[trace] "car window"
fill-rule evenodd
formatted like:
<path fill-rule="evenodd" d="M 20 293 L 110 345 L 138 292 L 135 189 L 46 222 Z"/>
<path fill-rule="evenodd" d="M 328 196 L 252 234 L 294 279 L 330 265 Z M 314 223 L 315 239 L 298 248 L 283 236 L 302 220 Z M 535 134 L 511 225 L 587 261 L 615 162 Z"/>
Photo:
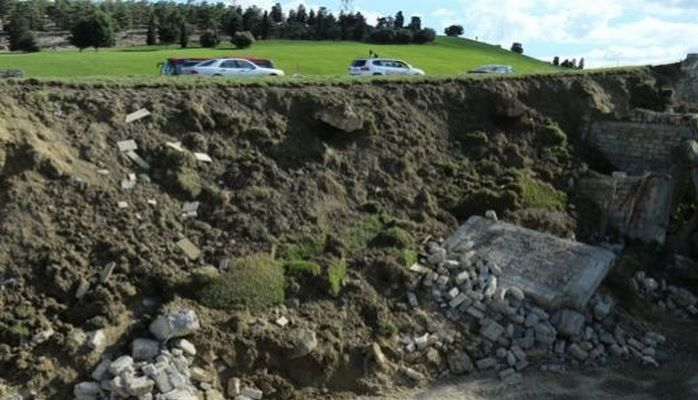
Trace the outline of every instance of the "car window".
<path fill-rule="evenodd" d="M 201 61 L 187 61 L 182 63 L 183 67 L 191 67 L 196 65 Z"/>
<path fill-rule="evenodd" d="M 251 60 L 252 63 L 260 67 L 265 68 L 274 68 L 273 64 L 270 60 L 258 59 L 256 60 Z"/>
<path fill-rule="evenodd" d="M 366 60 L 356 60 L 352 62 L 351 66 L 354 67 L 362 67 L 366 65 Z M 374 63 L 375 65 L 375 62 Z"/>
<path fill-rule="evenodd" d="M 384 66 L 386 65 L 384 61 L 380 60 L 374 60 L 373 63 L 373 65 L 378 66 Z"/>
<path fill-rule="evenodd" d="M 217 61 L 215 60 L 208 60 L 210 61 L 205 61 L 199 64 L 196 65 L 199 67 L 207 67 L 212 65 Z"/>
<path fill-rule="evenodd" d="M 244 69 L 253 69 L 255 68 L 254 64 L 244 60 L 236 60 L 235 63 L 236 61 L 237 68 Z"/>
<path fill-rule="evenodd" d="M 395 61 L 393 66 L 397 68 L 409 68 L 406 66 L 408 65 L 403 62 L 399 61 Z"/>
<path fill-rule="evenodd" d="M 232 60 L 228 60 L 221 63 L 220 68 L 237 68 L 237 66 L 236 61 Z"/>

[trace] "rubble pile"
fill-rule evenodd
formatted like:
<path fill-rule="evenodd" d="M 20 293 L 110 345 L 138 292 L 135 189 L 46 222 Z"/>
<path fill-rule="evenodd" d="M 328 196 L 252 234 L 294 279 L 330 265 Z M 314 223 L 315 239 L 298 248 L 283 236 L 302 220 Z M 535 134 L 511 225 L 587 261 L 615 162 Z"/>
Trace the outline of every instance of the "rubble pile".
<path fill-rule="evenodd" d="M 583 312 L 568 308 L 546 310 L 536 305 L 518 287 L 503 287 L 499 285 L 500 267 L 473 248 L 473 243 L 463 243 L 453 248 L 446 248 L 434 243 L 429 243 L 423 258 L 409 268 L 416 276 L 407 295 L 409 304 L 414 308 L 433 301 L 448 318 L 463 325 L 473 335 L 464 337 L 463 348 L 448 349 L 448 364 L 452 373 L 470 372 L 475 367 L 479 370 L 496 370 L 504 382 L 514 384 L 522 382 L 521 371 L 529 367 L 534 360 L 539 361 L 543 370 L 562 372 L 569 366 L 605 364 L 611 356 L 630 357 L 650 365 L 658 366 L 657 347 L 665 342 L 665 337 L 655 331 L 639 335 L 621 326 L 612 314 L 613 301 L 596 294 Z M 439 347 L 444 344 L 437 334 L 427 333 L 418 337 L 404 336 L 401 342 L 402 350 L 407 353 L 427 351 L 433 346 Z"/>
<path fill-rule="evenodd" d="M 75 400 L 122 399 L 136 398 L 140 400 L 176 400 L 223 399 L 224 397 L 213 385 L 215 377 L 204 369 L 193 365 L 198 351 L 191 342 L 184 338 L 196 332 L 200 327 L 198 317 L 193 310 L 173 310 L 155 319 L 149 326 L 149 330 L 154 338 L 137 338 L 131 342 L 129 355 L 123 355 L 115 359 L 103 358 L 91 374 L 92 380 L 79 383 L 74 387 Z M 235 400 L 260 400 L 263 394 L 260 390 L 248 387 L 242 387 L 239 379 L 232 379 L 228 395 Z"/>
<path fill-rule="evenodd" d="M 663 279 L 658 280 L 649 276 L 643 271 L 638 271 L 630 281 L 632 287 L 635 292 L 652 303 L 662 312 L 667 312 L 676 317 L 686 319 L 698 316 L 698 298 L 688 290 L 684 288 L 669 284 Z"/>

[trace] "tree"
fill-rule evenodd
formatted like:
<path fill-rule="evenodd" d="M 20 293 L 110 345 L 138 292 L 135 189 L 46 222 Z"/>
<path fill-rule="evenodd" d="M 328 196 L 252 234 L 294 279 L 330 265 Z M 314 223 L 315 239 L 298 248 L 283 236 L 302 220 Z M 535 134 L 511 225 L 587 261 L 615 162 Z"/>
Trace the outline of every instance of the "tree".
<path fill-rule="evenodd" d="M 215 31 L 211 30 L 207 30 L 201 34 L 200 39 L 200 43 L 202 47 L 207 48 L 215 48 L 220 42 L 218 35 Z"/>
<path fill-rule="evenodd" d="M 181 48 L 187 48 L 189 43 L 190 36 L 191 30 L 186 22 L 182 22 L 181 21 L 179 35 L 180 33 L 179 39 L 179 43 Z"/>
<path fill-rule="evenodd" d="M 394 25 L 395 29 L 402 29 L 404 26 L 404 16 L 402 12 L 403 11 L 398 11 L 394 19 Z"/>
<path fill-rule="evenodd" d="M 157 44 L 157 24 L 154 13 L 151 13 L 149 18 L 146 37 L 146 44 L 151 46 Z"/>
<path fill-rule="evenodd" d="M 418 31 L 414 33 L 414 42 L 419 44 L 423 44 L 435 41 L 436 33 L 433 29 L 429 28 L 425 28 Z"/>
<path fill-rule="evenodd" d="M 524 52 L 524 50 L 522 44 L 517 42 L 515 42 L 512 44 L 511 51 L 519 54 L 523 54 Z"/>
<path fill-rule="evenodd" d="M 560 60 L 559 56 L 555 56 L 553 60 L 553 65 L 555 66 L 559 66 L 560 64 Z"/>
<path fill-rule="evenodd" d="M 231 41 L 236 47 L 241 49 L 248 48 L 254 43 L 255 39 L 251 32 L 247 31 L 242 31 L 234 34 Z"/>
<path fill-rule="evenodd" d="M 227 9 L 222 18 L 223 20 L 223 31 L 228 35 L 233 36 L 237 32 L 243 30 L 243 23 L 242 10 L 238 7 L 231 7 Z"/>
<path fill-rule="evenodd" d="M 280 3 L 277 3 L 272 7 L 270 15 L 271 21 L 277 24 L 282 23 L 284 19 L 284 17 L 282 7 Z"/>
<path fill-rule="evenodd" d="M 115 43 L 115 36 L 113 22 L 107 14 L 101 11 L 97 11 L 85 17 L 76 23 L 71 30 L 69 40 L 71 44 L 77 47 L 81 52 L 84 48 L 93 47 L 96 51 L 101 47 L 112 47 Z"/>
<path fill-rule="evenodd" d="M 264 10 L 264 12 L 261 25 L 260 33 L 261 39 L 265 40 L 269 38 L 272 27 L 272 21 L 268 12 Z"/>
<path fill-rule="evenodd" d="M 34 35 L 29 29 L 29 23 L 27 19 L 23 14 L 21 10 L 16 10 L 11 16 L 11 21 L 6 28 L 9 34 L 9 44 L 10 50 L 15 51 L 34 52 L 39 51 Z"/>
<path fill-rule="evenodd" d="M 450 37 L 457 37 L 463 35 L 464 31 L 464 29 L 462 25 L 452 25 L 445 28 L 445 34 Z"/>
<path fill-rule="evenodd" d="M 296 12 L 296 16 L 297 22 L 301 23 L 302 24 L 306 24 L 308 21 L 308 14 L 304 5 L 301 2 L 298 7 Z"/>
<path fill-rule="evenodd" d="M 411 16 L 411 21 L 408 27 L 408 28 L 414 32 L 420 31 L 422 29 L 421 24 L 421 18 L 418 16 Z"/>
<path fill-rule="evenodd" d="M 579 60 L 578 66 L 579 70 L 584 69 L 585 65 L 585 61 L 583 57 Z"/>
<path fill-rule="evenodd" d="M 164 18 L 161 18 L 158 27 L 159 42 L 166 44 L 173 44 L 178 40 L 180 33 L 180 26 L 183 20 L 177 9 L 173 9 L 166 11 Z"/>

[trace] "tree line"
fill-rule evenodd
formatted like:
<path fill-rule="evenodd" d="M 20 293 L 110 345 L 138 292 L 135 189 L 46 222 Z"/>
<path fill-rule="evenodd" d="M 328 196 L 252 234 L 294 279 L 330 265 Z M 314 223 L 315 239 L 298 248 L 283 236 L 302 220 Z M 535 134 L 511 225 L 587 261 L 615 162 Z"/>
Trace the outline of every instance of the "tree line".
<path fill-rule="evenodd" d="M 38 51 L 34 35 L 36 31 L 69 31 L 69 41 L 80 49 L 91 47 L 96 48 L 114 46 L 117 32 L 133 30 L 146 30 L 146 45 L 179 43 L 183 47 L 188 47 L 190 34 L 199 32 L 201 45 L 212 47 L 219 43 L 221 35 L 229 37 L 237 46 L 236 39 L 244 47 L 255 40 L 278 39 L 311 40 L 346 40 L 376 43 L 428 43 L 435 39 L 436 33 L 433 29 L 422 27 L 421 17 L 411 16 L 407 21 L 401 10 L 393 16 L 380 17 L 373 26 L 360 12 L 340 12 L 337 16 L 326 8 L 308 9 L 302 4 L 286 12 L 278 2 L 268 10 L 253 6 L 244 9 L 239 6 L 229 6 L 223 3 L 158 1 L 110 0 L 95 2 L 88 0 L 0 0 L 0 22 L 9 38 L 11 50 Z"/>

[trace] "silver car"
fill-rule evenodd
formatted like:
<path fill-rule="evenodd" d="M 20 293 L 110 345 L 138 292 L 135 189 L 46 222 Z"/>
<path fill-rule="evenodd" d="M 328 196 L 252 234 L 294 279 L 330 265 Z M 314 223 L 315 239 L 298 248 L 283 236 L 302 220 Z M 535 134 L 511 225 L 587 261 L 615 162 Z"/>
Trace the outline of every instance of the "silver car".
<path fill-rule="evenodd" d="M 489 73 L 498 74 L 507 74 L 515 72 L 512 66 L 506 65 L 484 65 L 478 68 L 468 71 L 468 73 L 480 73 L 485 74 Z"/>
<path fill-rule="evenodd" d="M 209 76 L 241 77 L 266 76 L 284 76 L 284 70 L 262 67 L 248 60 L 228 58 L 226 59 L 212 59 L 198 64 L 190 69 L 190 74 Z"/>
<path fill-rule="evenodd" d="M 380 58 L 367 58 L 354 60 L 348 70 L 349 74 L 353 76 L 370 75 L 378 76 L 385 75 L 405 75 L 422 76 L 426 73 L 421 69 L 415 68 L 401 60 Z"/>

